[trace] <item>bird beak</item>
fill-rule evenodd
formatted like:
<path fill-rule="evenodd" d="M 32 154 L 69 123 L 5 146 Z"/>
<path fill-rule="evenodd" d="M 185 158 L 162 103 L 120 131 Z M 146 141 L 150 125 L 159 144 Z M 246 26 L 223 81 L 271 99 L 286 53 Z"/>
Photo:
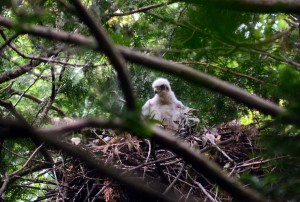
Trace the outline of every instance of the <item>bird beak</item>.
<path fill-rule="evenodd" d="M 160 92 L 160 88 L 159 90 L 156 86 L 154 89 L 154 93 L 157 94 Z"/>

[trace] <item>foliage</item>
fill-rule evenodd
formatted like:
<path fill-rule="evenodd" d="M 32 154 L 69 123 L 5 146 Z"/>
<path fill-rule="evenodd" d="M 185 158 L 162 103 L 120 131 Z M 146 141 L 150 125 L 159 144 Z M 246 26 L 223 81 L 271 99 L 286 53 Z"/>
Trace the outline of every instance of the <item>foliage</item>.
<path fill-rule="evenodd" d="M 97 21 L 102 23 L 115 44 L 136 49 L 146 54 L 167 59 L 176 62 L 186 64 L 197 70 L 207 73 L 285 107 L 297 116 L 300 111 L 299 99 L 300 95 L 299 30 L 299 16 L 276 13 L 269 14 L 249 13 L 235 11 L 198 4 L 174 3 L 141 12 L 138 11 L 121 16 L 116 14 L 129 12 L 149 5 L 161 3 L 159 0 L 139 1 L 88 0 L 83 2 Z M 4 44 L 7 39 L 16 34 L 15 38 L 1 50 L 0 74 L 14 71 L 24 65 L 38 60 L 39 64 L 27 73 L 1 83 L 0 99 L 13 104 L 16 109 L 30 124 L 34 123 L 52 92 L 53 84 L 57 91 L 53 105 L 62 110 L 67 117 L 75 118 L 86 117 L 123 117 L 129 125 L 137 126 L 132 130 L 143 133 L 134 120 L 140 115 L 136 112 L 131 114 L 127 113 L 117 75 L 106 56 L 83 47 L 77 47 L 51 40 L 20 33 L 17 27 L 13 29 L 1 29 L 0 45 Z M 267 123 L 267 129 L 263 130 L 260 142 L 263 151 L 258 151 L 257 156 L 268 158 L 283 156 L 289 156 L 289 160 L 284 159 L 271 161 L 268 167 L 264 169 L 264 176 L 246 176 L 244 181 L 249 182 L 261 192 L 273 199 L 299 201 L 298 179 L 300 173 L 298 168 L 299 126 L 282 125 L 281 120 L 271 120 L 272 124 L 268 125 L 270 118 L 231 99 L 191 84 L 183 79 L 160 72 L 154 72 L 135 64 L 127 63 L 139 108 L 153 95 L 151 84 L 156 77 L 165 77 L 169 79 L 178 98 L 186 105 L 197 110 L 196 114 L 201 120 L 201 127 L 209 127 L 238 118 L 260 127 Z M 85 25 L 78 20 L 67 1 L 45 1 L 23 0 L 2 3 L 0 7 L 1 15 L 13 19 L 20 25 L 27 23 L 33 25 L 40 25 L 91 36 L 91 34 Z M 20 156 L 27 157 L 34 148 L 30 141 L 16 140 L 5 140 L 1 145 L 0 174 L 1 182 L 6 172 L 10 173 L 20 167 L 24 161 Z M 29 200 L 36 194 L 42 195 L 38 191 L 30 190 L 25 191 L 12 185 L 22 184 L 23 180 L 17 180 L 9 187 L 6 198 Z M 50 125 L 52 118 L 64 118 L 60 112 L 50 109 L 42 126 Z M 13 115 L 4 107 L 0 107 L 1 117 L 13 119 Z M 37 102 L 25 95 L 37 97 L 42 102 Z M 41 179 L 51 177 L 40 176 Z M 17 90 L 20 94 L 12 93 Z M 147 130 L 145 136 L 149 135 Z"/>

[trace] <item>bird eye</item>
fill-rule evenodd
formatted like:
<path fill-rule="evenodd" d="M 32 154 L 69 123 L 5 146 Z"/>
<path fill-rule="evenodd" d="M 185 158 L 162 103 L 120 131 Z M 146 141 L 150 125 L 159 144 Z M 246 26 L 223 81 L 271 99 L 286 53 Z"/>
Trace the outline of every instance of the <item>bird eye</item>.
<path fill-rule="evenodd" d="M 158 87 L 162 90 L 169 90 L 168 86 L 164 84 Z"/>

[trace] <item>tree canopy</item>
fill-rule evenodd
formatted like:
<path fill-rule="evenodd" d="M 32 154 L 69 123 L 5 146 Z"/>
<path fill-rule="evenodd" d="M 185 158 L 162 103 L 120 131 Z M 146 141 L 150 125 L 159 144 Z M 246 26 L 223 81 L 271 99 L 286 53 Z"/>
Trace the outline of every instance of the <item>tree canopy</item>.
<path fill-rule="evenodd" d="M 95 130 L 116 135 L 121 131 L 125 131 L 139 138 L 154 141 L 162 147 L 167 148 L 183 160 L 182 168 L 188 165 L 216 185 L 209 192 L 218 193 L 219 186 L 230 197 L 226 200 L 273 201 L 298 201 L 300 197 L 299 184 L 299 148 L 300 104 L 299 9 L 300 5 L 297 0 L 284 1 L 280 0 L 267 1 L 227 0 L 195 1 L 191 0 L 169 1 L 152 0 L 148 1 L 98 0 L 16 0 L 12 1 L 4 0 L 0 5 L 0 158 L 0 200 L 9 201 L 55 200 L 55 196 L 49 195 L 49 190 L 59 190 L 59 194 L 63 195 L 62 188 L 70 185 L 61 183 L 67 176 L 65 169 L 71 169 L 76 166 L 64 164 L 70 157 L 79 160 L 102 174 L 130 187 L 139 193 L 152 197 L 151 201 L 177 201 L 172 196 L 144 186 L 140 179 L 132 180 L 134 174 L 124 174 L 121 169 L 97 160 L 88 149 L 81 145 L 70 144 L 70 138 L 78 138 L 87 145 L 90 141 L 90 133 L 97 134 Z M 207 159 L 207 154 L 187 145 L 154 124 L 141 118 L 140 110 L 145 101 L 153 97 L 152 83 L 158 76 L 169 79 L 177 97 L 185 105 L 196 110 L 195 114 L 200 121 L 196 129 L 198 133 L 215 128 L 222 130 L 225 123 L 235 120 L 258 131 L 253 141 L 258 147 L 246 155 L 258 165 L 261 173 L 253 172 L 253 166 L 236 177 L 230 176 L 239 165 L 232 165 L 232 172 L 224 172 L 225 167 Z M 210 197 L 203 187 L 202 193 L 212 201 L 219 201 Z M 162 178 L 158 183 L 164 183 Z"/>

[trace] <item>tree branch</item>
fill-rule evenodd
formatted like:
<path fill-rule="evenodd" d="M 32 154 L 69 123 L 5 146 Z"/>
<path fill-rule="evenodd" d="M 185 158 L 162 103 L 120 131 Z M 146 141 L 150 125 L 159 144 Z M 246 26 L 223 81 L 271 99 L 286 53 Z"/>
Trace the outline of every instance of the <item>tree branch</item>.
<path fill-rule="evenodd" d="M 203 62 L 186 61 L 182 62 L 177 62 L 175 63 L 184 64 L 193 64 L 200 65 L 208 67 L 210 66 L 221 70 L 225 72 L 227 72 L 237 76 L 243 77 L 254 81 L 261 84 L 265 82 L 261 80 L 251 76 L 250 75 L 242 74 L 238 72 L 233 71 L 227 68 L 224 68 L 216 65 Z"/>
<path fill-rule="evenodd" d="M 32 128 L 19 123 L 10 121 L 0 120 L 0 129 L 5 128 L 6 134 L 15 135 L 17 130 L 18 132 L 28 136 L 42 139 L 49 144 L 53 145 L 57 148 L 62 150 L 73 156 L 78 158 L 83 161 L 89 166 L 94 168 L 100 172 L 107 175 L 132 188 L 144 194 L 148 197 L 153 199 L 154 201 L 158 200 L 163 201 L 176 201 L 174 198 L 173 200 L 167 195 L 162 195 L 161 192 L 158 187 L 163 187 L 159 183 L 153 184 L 151 182 L 151 188 L 147 186 L 145 182 L 138 179 L 134 177 L 129 174 L 124 174 L 118 169 L 107 165 L 99 159 L 95 157 L 95 155 L 87 150 L 82 148 L 78 146 L 75 146 L 66 142 L 60 141 L 60 135 L 65 133 L 71 131 L 82 129 L 88 127 L 116 127 L 120 126 L 120 128 L 125 127 L 121 122 L 117 120 L 109 121 L 102 121 L 94 119 L 90 119 L 88 120 L 79 120 L 63 126 L 55 126 L 51 128 L 41 129 L 37 129 L 35 130 Z M 1 137 L 4 133 L 0 130 Z"/>
<path fill-rule="evenodd" d="M 154 9 L 161 7 L 166 6 L 175 2 L 163 2 L 165 3 L 161 3 L 150 5 L 149 5 L 139 8 L 132 10 L 127 12 L 117 13 L 108 14 L 109 17 L 118 16 L 125 16 L 130 15 L 141 12 L 145 12 L 149 10 Z"/>
<path fill-rule="evenodd" d="M 234 10 L 251 12 L 266 13 L 274 13 L 279 12 L 291 14 L 300 14 L 300 1 L 296 0 L 208 0 L 210 1 L 202 0 L 177 0 L 173 2 L 183 2 L 197 4 L 202 4 L 204 5 L 230 9 Z"/>
<path fill-rule="evenodd" d="M 127 60 L 144 66 L 154 70 L 163 71 L 179 77 L 188 81 L 204 87 L 211 90 L 227 96 L 233 99 L 243 103 L 247 106 L 258 110 L 266 114 L 271 115 L 275 117 L 286 111 L 277 105 L 264 99 L 257 96 L 249 93 L 240 88 L 219 79 L 186 66 L 167 61 L 156 57 L 147 56 L 124 47 L 119 47 L 121 50 L 121 52 Z"/>
<path fill-rule="evenodd" d="M 7 109 L 10 113 L 14 115 L 19 122 L 24 125 L 25 128 L 31 127 L 30 126 L 26 120 L 22 115 L 18 113 L 14 107 L 11 102 L 8 102 L 0 100 L 0 106 L 2 106 Z M 54 163 L 54 162 L 51 156 L 48 152 L 43 146 L 40 150 L 41 153 L 46 161 L 52 164 Z M 35 147 L 38 147 L 43 143 L 36 137 L 31 137 L 32 142 L 37 146 Z M 0 132 L 5 136 L 5 134 L 7 134 L 5 126 L 4 128 L 0 128 Z M 22 133 L 17 133 L 17 134 L 22 136 Z M 15 130 L 18 130 L 19 127 L 16 127 Z M 15 129 L 13 128 L 12 128 L 13 130 Z M 25 129 L 24 133 L 26 131 Z M 15 132 L 20 132 L 18 131 L 17 131 Z M 8 135 L 13 135 L 11 134 L 10 134 Z"/>
<path fill-rule="evenodd" d="M 24 93 L 13 89 L 12 88 L 9 92 L 13 95 L 22 95 L 22 96 L 31 100 L 39 104 L 42 103 L 42 100 L 32 95 L 26 93 L 22 94 Z M 61 109 L 57 107 L 52 105 L 50 108 L 51 109 L 57 111 L 57 113 L 64 117 L 67 115 L 61 110 Z"/>
<path fill-rule="evenodd" d="M 108 36 L 105 31 L 99 23 L 95 22 L 90 14 L 81 3 L 80 0 L 73 0 L 73 3 L 78 12 L 77 13 L 78 17 L 87 25 L 97 41 L 98 49 L 103 51 L 107 55 L 118 74 L 118 76 L 121 88 L 123 91 L 127 104 L 128 109 L 135 110 L 136 106 L 135 99 L 133 93 L 133 89 L 129 78 L 129 74 L 123 57 L 120 53 L 118 49 L 116 49 L 113 43 Z"/>
<path fill-rule="evenodd" d="M 191 82 L 222 94 L 232 98 L 244 104 L 249 107 L 254 108 L 266 114 L 271 115 L 275 117 L 286 111 L 277 105 L 261 98 L 255 95 L 253 95 L 235 86 L 216 78 L 204 73 L 195 70 L 187 66 L 173 63 L 159 58 L 144 55 L 144 54 L 134 51 L 128 48 L 119 46 L 118 49 L 125 58 L 130 61 L 144 66 L 155 70 L 167 72 L 171 74 L 179 77 Z M 30 34 L 64 42 L 71 43 L 97 49 L 96 43 L 93 39 L 85 37 L 81 35 L 77 34 L 71 34 L 67 32 L 59 31 L 52 29 L 40 26 L 29 26 L 25 24 L 21 24 L 19 28 L 24 32 Z M 8 19 L 0 16 L 0 25 L 10 28 L 16 27 L 16 24 Z M 287 115 L 287 119 L 288 118 L 295 121 L 295 117 L 291 115 Z"/>
<path fill-rule="evenodd" d="M 174 151 L 178 156 L 183 158 L 188 163 L 192 164 L 194 168 L 204 175 L 209 179 L 215 182 L 234 197 L 242 200 L 247 199 L 250 201 L 267 201 L 261 195 L 254 191 L 244 186 L 237 181 L 227 176 L 214 162 L 210 161 L 206 158 L 200 153 L 195 150 L 191 149 L 187 144 L 179 140 L 174 136 L 159 128 L 153 128 L 152 132 L 154 140 L 167 147 Z M 69 152 L 67 144 L 67 151 L 62 142 L 58 144 L 57 139 L 63 134 L 82 129 L 87 127 L 106 128 L 108 127 L 113 128 L 120 128 L 130 130 L 124 123 L 119 120 L 105 121 L 94 119 L 87 119 L 85 120 L 76 120 L 71 123 L 72 124 L 56 126 L 48 128 L 41 129 L 37 129 L 35 133 L 39 137 L 43 139 L 48 142 L 61 145 L 59 148 Z M 87 157 L 80 156 L 80 158 L 85 161 Z M 78 153 L 79 151 L 75 152 Z M 78 155 L 75 156 L 79 157 Z M 96 166 L 95 164 L 92 165 Z"/>

